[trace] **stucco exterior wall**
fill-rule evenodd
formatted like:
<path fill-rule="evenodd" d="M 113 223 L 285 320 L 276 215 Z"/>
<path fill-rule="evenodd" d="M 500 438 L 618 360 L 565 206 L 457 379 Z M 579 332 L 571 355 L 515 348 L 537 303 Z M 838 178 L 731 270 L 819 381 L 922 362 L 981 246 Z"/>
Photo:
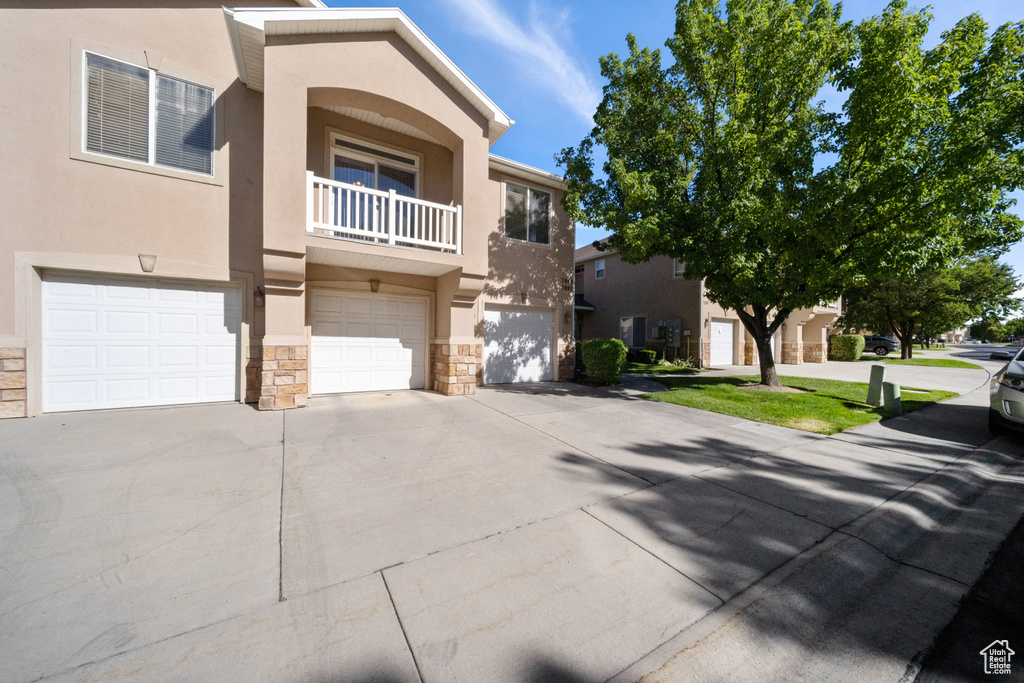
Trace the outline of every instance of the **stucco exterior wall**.
<path fill-rule="evenodd" d="M 483 305 L 509 305 L 551 310 L 558 343 L 555 352 L 555 378 L 570 379 L 574 363 L 573 330 L 573 310 L 574 226 L 562 208 L 561 201 L 565 191 L 556 185 L 521 178 L 492 169 L 489 174 L 488 212 L 493 218 L 487 235 L 488 269 L 482 297 Z M 551 194 L 551 215 L 548 246 L 505 237 L 504 231 L 504 206 L 505 186 L 508 181 L 519 186 L 532 187 Z M 483 339 L 482 319 L 483 313 L 480 309 L 476 337 Z"/>
<path fill-rule="evenodd" d="M 4 125 L 0 127 L 0 241 L 5 253 L 78 255 L 76 260 L 63 259 L 81 269 L 101 269 L 119 256 L 128 271 L 141 276 L 137 253 L 158 255 L 154 276 L 176 275 L 228 280 L 231 270 L 259 273 L 261 257 L 259 243 L 262 208 L 261 148 L 262 136 L 261 95 L 240 84 L 220 2 L 199 1 L 171 9 L 138 1 L 129 12 L 117 5 L 68 8 L 49 10 L 46 2 L 6 3 L 0 10 L 0 63 L 8 65 L 0 74 L 4 97 Z M 83 49 L 142 65 L 159 64 L 160 71 L 215 88 L 216 124 L 215 174 L 213 178 L 156 168 L 81 153 Z M 7 304 L 26 295 L 16 291 L 15 258 L 0 259 L 0 339 L 23 345 L 28 312 Z M 294 3 L 257 1 L 251 5 L 294 7 Z M 42 259 L 26 256 L 29 266 Z"/>

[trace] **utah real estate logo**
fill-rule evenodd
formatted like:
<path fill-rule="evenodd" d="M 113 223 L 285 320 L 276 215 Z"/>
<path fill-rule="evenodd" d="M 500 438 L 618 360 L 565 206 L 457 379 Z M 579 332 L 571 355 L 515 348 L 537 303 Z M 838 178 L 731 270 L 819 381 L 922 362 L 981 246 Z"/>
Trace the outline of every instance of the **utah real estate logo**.
<path fill-rule="evenodd" d="M 984 661 L 984 674 L 1011 674 L 1011 669 L 1010 658 L 1016 653 L 1008 646 L 1008 640 L 996 640 L 984 648 L 980 653 Z"/>

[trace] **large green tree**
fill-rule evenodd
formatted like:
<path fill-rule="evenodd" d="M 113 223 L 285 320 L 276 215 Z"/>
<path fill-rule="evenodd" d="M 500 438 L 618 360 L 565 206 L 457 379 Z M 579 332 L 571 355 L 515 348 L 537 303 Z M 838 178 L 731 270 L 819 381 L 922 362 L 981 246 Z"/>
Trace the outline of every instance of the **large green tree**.
<path fill-rule="evenodd" d="M 959 327 L 976 318 L 1000 318 L 1019 308 L 1020 302 L 1012 296 L 1021 287 L 1011 267 L 997 262 L 993 256 L 984 256 L 947 265 L 923 269 L 908 277 L 899 277 L 875 281 L 849 291 L 844 295 L 844 309 L 839 325 L 857 330 L 891 331 L 901 340 L 901 358 L 913 358 L 913 339 L 926 339 Z"/>
<path fill-rule="evenodd" d="M 575 219 L 613 231 L 607 245 L 633 263 L 661 253 L 686 261 L 688 275 L 704 279 L 709 298 L 736 311 L 759 351 L 762 384 L 779 386 L 769 340 L 793 310 L 837 299 L 845 290 L 872 278 L 908 272 L 983 247 L 1019 240 L 1021 221 L 1009 212 L 1008 192 L 1021 186 L 1022 25 L 1005 25 L 988 38 L 985 23 L 975 14 L 959 22 L 932 51 L 920 46 L 931 16 L 924 12 L 908 12 L 903 1 L 894 2 L 881 14 L 855 25 L 841 23 L 840 10 L 825 0 L 728 0 L 683 0 L 678 3 L 675 33 L 666 43 L 674 63 L 663 67 L 661 51 L 640 48 L 631 34 L 625 59 L 613 54 L 600 59 L 606 83 L 593 130 L 577 147 L 564 149 L 558 157 L 569 186 L 563 205 Z M 829 114 L 815 101 L 826 82 L 848 95 L 841 114 Z M 600 171 L 595 170 L 595 155 L 607 156 Z"/>

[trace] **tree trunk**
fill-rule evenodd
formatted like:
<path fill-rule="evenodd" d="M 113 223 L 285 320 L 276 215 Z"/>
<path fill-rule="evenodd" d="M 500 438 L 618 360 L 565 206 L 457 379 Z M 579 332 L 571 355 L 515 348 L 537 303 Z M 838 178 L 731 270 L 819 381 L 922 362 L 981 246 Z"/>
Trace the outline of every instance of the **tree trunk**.
<path fill-rule="evenodd" d="M 789 310 L 778 311 L 774 323 L 768 324 L 768 310 L 760 306 L 751 306 L 753 313 L 748 313 L 744 310 L 737 310 L 738 315 L 744 327 L 753 339 L 758 352 L 761 379 L 760 384 L 772 388 L 778 388 L 782 386 L 777 374 L 771 346 L 772 336 L 789 314 Z"/>
<path fill-rule="evenodd" d="M 913 351 L 913 326 L 911 326 L 909 330 L 903 329 L 897 330 L 896 334 L 900 342 L 901 348 L 901 359 L 911 359 Z"/>
<path fill-rule="evenodd" d="M 754 340 L 758 351 L 761 379 L 761 384 L 770 387 L 782 387 L 781 383 L 778 377 L 771 347 L 771 337 L 767 337 L 763 339 L 757 339 L 756 336 Z"/>

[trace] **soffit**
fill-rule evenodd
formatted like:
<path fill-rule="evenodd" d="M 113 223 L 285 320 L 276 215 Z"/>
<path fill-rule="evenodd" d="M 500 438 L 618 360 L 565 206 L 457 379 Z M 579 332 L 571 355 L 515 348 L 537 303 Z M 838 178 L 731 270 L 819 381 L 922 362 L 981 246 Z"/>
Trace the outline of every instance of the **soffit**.
<path fill-rule="evenodd" d="M 226 18 L 233 45 L 240 80 L 253 90 L 262 92 L 264 88 L 264 54 L 267 35 L 303 35 L 349 33 L 394 32 L 401 38 L 462 96 L 476 109 L 486 117 L 489 123 L 489 140 L 492 145 L 514 122 L 492 101 L 398 8 L 330 8 L 311 7 L 298 9 L 280 8 L 240 8 L 233 10 L 225 9 Z"/>
<path fill-rule="evenodd" d="M 347 107 L 328 106 L 323 108 L 334 113 L 371 124 L 382 128 L 427 141 L 439 145 L 443 144 L 432 136 L 415 127 L 393 118 L 383 116 L 378 113 L 362 109 Z"/>
<path fill-rule="evenodd" d="M 434 261 L 404 258 L 400 255 L 369 253 L 370 249 L 357 249 L 365 245 L 353 245 L 351 249 L 307 246 L 307 263 L 380 271 L 437 277 L 462 267 L 462 263 L 457 260 L 461 257 L 446 255 L 438 255 L 438 260 Z"/>
<path fill-rule="evenodd" d="M 489 158 L 490 168 L 512 176 L 526 180 L 540 185 L 565 189 L 566 185 L 563 177 L 531 166 L 490 153 Z"/>

